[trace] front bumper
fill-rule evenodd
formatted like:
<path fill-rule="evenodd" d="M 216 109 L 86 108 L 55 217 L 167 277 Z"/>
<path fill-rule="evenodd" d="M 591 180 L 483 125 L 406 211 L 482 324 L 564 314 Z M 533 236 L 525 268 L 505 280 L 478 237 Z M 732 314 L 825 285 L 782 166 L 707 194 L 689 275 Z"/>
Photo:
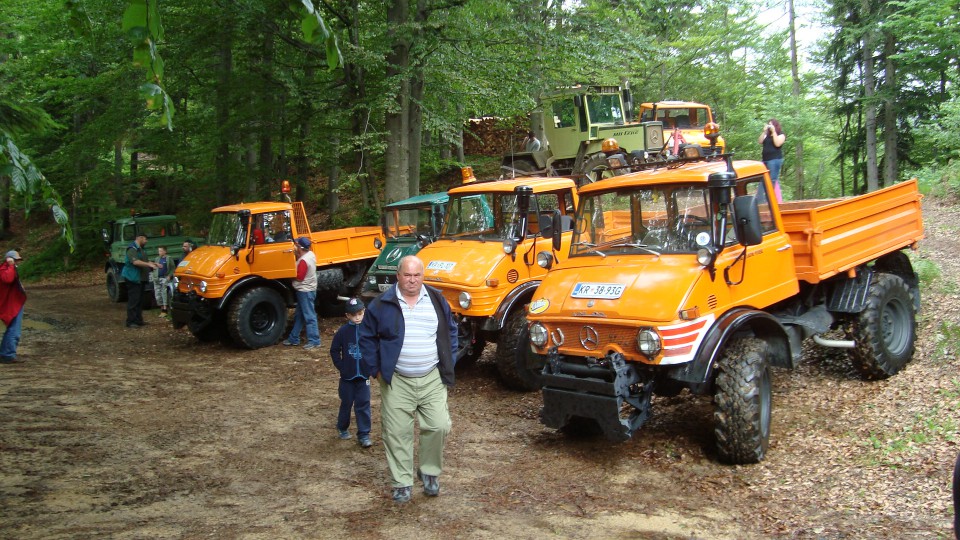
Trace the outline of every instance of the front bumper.
<path fill-rule="evenodd" d="M 194 292 L 184 293 L 175 290 L 172 298 L 171 305 L 171 320 L 176 325 L 185 325 L 189 324 L 195 327 L 200 326 L 204 326 L 212 320 L 215 313 L 216 309 L 211 300 L 201 297 Z"/>

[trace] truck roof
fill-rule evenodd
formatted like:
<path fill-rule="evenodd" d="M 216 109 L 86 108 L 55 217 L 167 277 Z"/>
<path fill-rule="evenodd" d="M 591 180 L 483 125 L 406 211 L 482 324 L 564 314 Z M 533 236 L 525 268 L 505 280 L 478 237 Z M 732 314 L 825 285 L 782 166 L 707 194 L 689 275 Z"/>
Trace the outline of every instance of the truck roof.
<path fill-rule="evenodd" d="M 287 210 L 291 210 L 293 206 L 289 203 L 279 202 L 256 202 L 252 203 L 243 203 L 218 207 L 211 211 L 215 213 L 222 212 L 234 213 L 244 209 L 249 210 L 253 213 L 273 212 Z"/>
<path fill-rule="evenodd" d="M 439 192 L 441 193 L 423 194 L 405 199 L 385 205 L 384 208 L 389 209 L 398 208 L 408 206 L 417 206 L 425 204 L 444 203 L 448 201 L 449 197 L 446 192 Z"/>
<path fill-rule="evenodd" d="M 645 170 L 613 177 L 582 186 L 580 190 L 581 196 L 597 191 L 605 191 L 611 189 L 678 182 L 699 182 L 706 183 L 711 173 L 727 171 L 726 161 L 710 161 L 708 162 L 694 162 L 671 168 L 665 167 Z M 761 174 L 767 170 L 766 166 L 760 161 L 741 160 L 732 162 L 738 177 L 751 176 Z"/>
<path fill-rule="evenodd" d="M 651 102 L 645 102 L 640 105 L 641 108 L 652 108 L 655 106 L 658 108 L 709 108 L 709 106 L 701 103 L 684 101 L 660 101 L 655 103 Z"/>
<path fill-rule="evenodd" d="M 479 181 L 455 187 L 448 191 L 449 195 L 498 192 L 513 192 L 517 186 L 529 186 L 537 193 L 551 191 L 568 188 L 575 189 L 575 184 L 572 179 L 564 177 L 522 177 L 518 178 L 492 181 Z"/>

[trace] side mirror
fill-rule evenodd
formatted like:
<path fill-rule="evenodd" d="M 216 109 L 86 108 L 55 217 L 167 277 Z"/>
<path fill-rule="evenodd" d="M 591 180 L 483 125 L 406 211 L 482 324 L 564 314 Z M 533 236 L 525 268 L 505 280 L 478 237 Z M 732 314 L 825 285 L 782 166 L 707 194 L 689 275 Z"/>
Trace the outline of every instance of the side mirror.
<path fill-rule="evenodd" d="M 762 236 L 763 232 L 758 203 L 755 195 L 746 195 L 735 198 L 733 202 L 734 210 L 734 217 L 735 221 L 734 226 L 739 243 L 744 246 L 759 245 L 762 241 Z"/>
<path fill-rule="evenodd" d="M 104 242 L 104 243 L 109 244 L 111 243 L 110 235 L 107 229 L 105 228 L 101 230 L 102 238 Z"/>
<path fill-rule="evenodd" d="M 385 237 L 389 237 L 389 232 L 387 226 L 387 218 L 386 213 L 382 213 L 380 217 L 380 224 L 382 233 Z M 379 250 L 379 245 L 378 248 Z"/>
<path fill-rule="evenodd" d="M 245 237 L 240 240 L 235 247 L 238 251 L 241 248 L 246 247 L 252 238 L 251 229 L 252 222 L 251 217 L 251 213 L 249 209 L 238 210 L 238 217 L 240 218 L 240 222 L 245 232 Z"/>
<path fill-rule="evenodd" d="M 580 95 L 574 95 L 573 97 L 573 101 L 576 108 L 581 108 L 583 105 L 583 97 Z"/>
<path fill-rule="evenodd" d="M 559 251 L 561 247 L 562 223 L 561 213 L 559 209 L 554 209 L 552 216 L 552 245 L 553 251 Z"/>

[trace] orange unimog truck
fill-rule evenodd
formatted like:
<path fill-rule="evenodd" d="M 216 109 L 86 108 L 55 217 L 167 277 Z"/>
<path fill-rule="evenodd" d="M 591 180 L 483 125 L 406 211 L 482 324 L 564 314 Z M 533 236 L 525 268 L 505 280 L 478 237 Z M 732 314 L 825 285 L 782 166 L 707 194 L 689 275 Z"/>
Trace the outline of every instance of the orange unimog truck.
<path fill-rule="evenodd" d="M 238 345 L 252 349 L 273 345 L 284 336 L 289 308 L 295 306 L 295 296 L 291 283 L 296 276 L 296 259 L 294 239 L 307 235 L 312 241 L 311 249 L 316 254 L 318 283 L 317 300 L 318 312 L 337 301 L 337 296 L 351 294 L 357 290 L 366 271 L 379 252 L 374 246 L 376 239 L 384 240 L 380 227 L 357 227 L 311 233 L 302 202 L 259 202 L 215 208 L 206 245 L 197 248 L 179 264 L 175 272 L 172 320 L 176 327 L 187 326 L 198 339 L 205 341 L 229 337 Z"/>
<path fill-rule="evenodd" d="M 539 359 L 527 354 L 525 307 L 547 270 L 568 252 L 574 212 L 577 204 L 576 186 L 572 179 L 564 177 L 530 178 L 490 181 L 475 181 L 469 168 L 465 168 L 463 185 L 450 190 L 443 230 L 438 240 L 422 248 L 417 255 L 425 262 L 424 281 L 440 290 L 451 306 L 459 326 L 459 349 L 456 356 L 460 365 L 476 361 L 488 340 L 497 342 L 496 363 L 501 379 L 511 388 L 531 390 L 539 388 L 539 376 L 543 364 L 526 364 Z M 556 230 L 556 248 L 551 230 Z"/>
<path fill-rule="evenodd" d="M 737 464 L 759 462 L 767 450 L 770 432 L 771 404 L 770 366 L 792 368 L 801 360 L 801 343 L 809 336 L 821 346 L 846 348 L 854 366 L 867 380 L 893 376 L 913 358 L 920 297 L 917 277 L 903 248 L 915 248 L 923 233 L 919 191 L 915 179 L 854 198 L 778 202 L 764 195 L 772 193 L 767 168 L 758 161 L 732 161 L 725 156 L 627 174 L 582 187 L 569 257 L 545 275 L 528 308 L 530 350 L 544 360 L 542 422 L 549 427 L 602 432 L 611 440 L 627 440 L 649 416 L 652 395 L 674 396 L 684 389 L 713 397 L 716 441 L 721 459 Z M 824 337 L 832 328 L 842 330 L 846 336 Z"/>

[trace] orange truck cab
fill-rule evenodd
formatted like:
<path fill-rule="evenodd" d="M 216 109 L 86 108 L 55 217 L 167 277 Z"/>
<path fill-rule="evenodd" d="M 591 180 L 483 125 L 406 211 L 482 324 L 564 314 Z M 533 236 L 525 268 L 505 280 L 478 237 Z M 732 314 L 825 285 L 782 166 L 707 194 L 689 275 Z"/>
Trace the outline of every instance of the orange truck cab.
<path fill-rule="evenodd" d="M 424 261 L 424 282 L 439 289 L 451 306 L 459 325 L 459 350 L 456 357 L 460 364 L 476 361 L 488 341 L 497 341 L 497 371 L 506 384 L 514 388 L 539 389 L 539 375 L 542 365 L 527 365 L 525 308 L 547 270 L 567 254 L 572 233 L 571 227 L 577 203 L 576 187 L 572 178 L 550 177 L 487 181 L 474 181 L 450 190 L 443 230 L 438 240 L 420 250 L 417 256 Z"/>
<path fill-rule="evenodd" d="M 682 143 L 699 145 L 704 149 L 716 145 L 718 153 L 722 153 L 725 147 L 725 143 L 722 137 L 718 137 L 714 145 L 704 134 L 704 129 L 707 125 L 715 122 L 711 108 L 707 105 L 699 103 L 682 101 L 662 101 L 644 103 L 640 105 L 640 121 L 659 121 L 663 123 L 663 137 L 669 153 L 675 143 Z"/>
<path fill-rule="evenodd" d="M 652 395 L 675 395 L 683 390 L 714 397 L 716 442 L 721 458 L 732 463 L 756 463 L 764 457 L 769 441 L 771 409 L 770 367 L 794 368 L 801 357 L 801 344 L 807 337 L 824 346 L 846 348 L 854 366 L 866 378 L 887 378 L 901 369 L 913 357 L 919 299 L 918 279 L 902 249 L 914 246 L 923 236 L 919 194 L 915 179 L 858 197 L 778 203 L 765 195 L 772 192 L 768 172 L 763 163 L 719 156 L 622 175 L 582 187 L 569 255 L 545 275 L 528 306 L 530 353 L 543 361 L 541 421 L 549 427 L 601 431 L 611 440 L 628 440 L 649 416 Z M 843 328 L 847 339 L 828 339 L 822 334 Z"/>
<path fill-rule="evenodd" d="M 337 296 L 350 294 L 358 288 L 367 269 L 378 254 L 374 240 L 384 241 L 380 227 L 356 227 L 311 233 L 302 202 L 257 202 L 215 208 L 206 245 L 197 248 L 181 261 L 175 272 L 172 320 L 175 327 L 187 326 L 196 337 L 204 341 L 229 337 L 238 345 L 252 349 L 273 345 L 283 337 L 287 320 L 287 310 L 296 304 L 291 283 L 296 276 L 296 254 L 293 241 L 300 236 L 308 236 L 317 259 L 317 299 L 318 313 L 337 301 Z"/>

